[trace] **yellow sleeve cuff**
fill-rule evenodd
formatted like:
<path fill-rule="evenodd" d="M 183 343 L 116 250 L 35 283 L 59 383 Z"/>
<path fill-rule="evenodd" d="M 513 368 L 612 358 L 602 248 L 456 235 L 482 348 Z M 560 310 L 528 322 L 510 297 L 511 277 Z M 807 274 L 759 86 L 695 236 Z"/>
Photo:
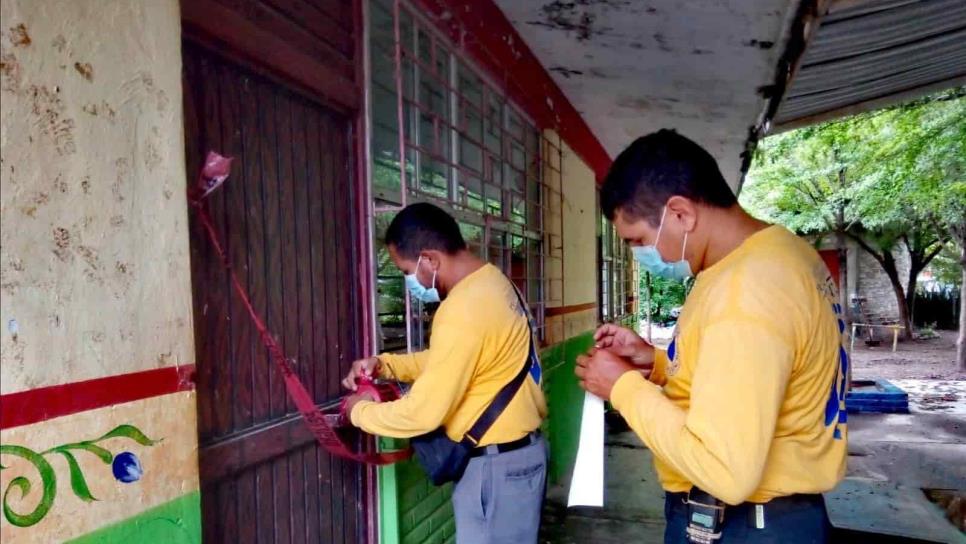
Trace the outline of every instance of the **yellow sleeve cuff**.
<path fill-rule="evenodd" d="M 639 371 L 628 371 L 619 378 L 612 389 L 610 397 L 610 402 L 614 408 L 623 414 L 626 411 L 632 410 L 640 395 L 654 394 L 661 395 L 660 389 L 656 384 L 649 382 Z"/>

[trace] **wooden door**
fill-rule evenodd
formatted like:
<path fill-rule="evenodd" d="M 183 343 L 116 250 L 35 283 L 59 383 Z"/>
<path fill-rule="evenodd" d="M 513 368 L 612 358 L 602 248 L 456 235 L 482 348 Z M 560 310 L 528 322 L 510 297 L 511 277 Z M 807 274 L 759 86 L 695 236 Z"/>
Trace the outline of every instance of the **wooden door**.
<path fill-rule="evenodd" d="M 304 383 L 320 404 L 340 396 L 339 378 L 360 349 L 356 259 L 353 255 L 354 223 L 351 160 L 351 119 L 272 76 L 262 75 L 186 38 L 183 51 L 187 173 L 193 181 L 206 151 L 213 149 L 235 158 L 230 179 L 208 199 L 211 216 L 224 239 L 231 263 L 271 331 L 276 334 Z M 364 468 L 331 456 L 317 446 L 287 396 L 280 373 L 272 364 L 245 310 L 230 289 L 229 277 L 199 225 L 191 218 L 191 251 L 197 367 L 198 415 L 204 541 L 211 543 L 357 542 L 366 539 L 366 494 Z"/>
<path fill-rule="evenodd" d="M 835 249 L 831 250 L 821 250 L 818 252 L 829 270 L 831 276 L 837 287 L 841 290 L 840 278 L 839 250 Z"/>

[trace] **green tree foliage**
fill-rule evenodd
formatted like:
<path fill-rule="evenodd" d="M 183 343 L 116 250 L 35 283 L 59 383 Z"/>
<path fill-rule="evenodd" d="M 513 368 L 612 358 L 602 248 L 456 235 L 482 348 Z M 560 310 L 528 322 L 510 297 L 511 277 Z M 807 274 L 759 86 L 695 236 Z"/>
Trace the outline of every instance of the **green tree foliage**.
<path fill-rule="evenodd" d="M 655 323 L 663 323 L 673 319 L 672 310 L 683 305 L 691 283 L 666 279 L 648 274 L 643 272 L 640 277 L 639 291 L 645 299 L 640 306 L 640 315 L 645 321 L 648 317 L 648 309 L 647 298 L 650 294 L 650 322 Z M 650 293 L 648 289 L 648 282 L 650 286 Z"/>
<path fill-rule="evenodd" d="M 952 287 L 958 289 L 962 286 L 962 266 L 960 263 L 960 250 L 954 242 L 950 241 L 929 265 L 937 282 L 944 287 Z"/>
<path fill-rule="evenodd" d="M 760 145 L 741 198 L 742 204 L 756 215 L 784 225 L 801 234 L 835 235 L 841 248 L 845 237 L 850 238 L 877 260 L 891 281 L 909 337 L 912 333 L 910 309 L 918 275 L 951 239 L 962 249 L 966 226 L 966 89 L 958 88 L 899 106 L 800 129 L 767 138 Z M 893 257 L 897 251 L 908 251 L 912 268 L 904 286 Z"/>

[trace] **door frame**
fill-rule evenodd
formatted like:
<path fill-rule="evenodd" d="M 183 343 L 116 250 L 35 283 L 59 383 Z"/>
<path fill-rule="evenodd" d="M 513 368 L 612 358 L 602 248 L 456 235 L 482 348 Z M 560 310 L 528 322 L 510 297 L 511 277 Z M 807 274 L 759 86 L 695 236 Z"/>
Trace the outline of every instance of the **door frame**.
<path fill-rule="evenodd" d="M 364 0 L 351 0 L 354 52 L 353 61 L 354 81 L 347 79 L 327 66 L 324 60 L 305 54 L 274 34 L 261 28 L 216 0 L 189 0 L 180 2 L 182 36 L 215 51 L 238 65 L 279 83 L 346 116 L 350 121 L 348 163 L 355 207 L 355 222 L 351 225 L 352 257 L 358 265 L 359 281 L 352 284 L 356 300 L 360 301 L 354 311 L 354 325 L 360 333 L 361 356 L 372 356 L 375 350 L 374 323 L 375 308 L 371 305 L 374 295 L 372 228 L 373 213 L 368 182 L 369 144 L 368 129 L 368 41 Z M 367 542 L 377 543 L 379 538 L 378 487 L 376 467 L 367 464 L 362 472 L 364 491 L 362 495 Z M 376 449 L 376 440 L 369 436 L 363 447 L 371 452 Z M 188 184 L 194 180 L 189 171 Z"/>

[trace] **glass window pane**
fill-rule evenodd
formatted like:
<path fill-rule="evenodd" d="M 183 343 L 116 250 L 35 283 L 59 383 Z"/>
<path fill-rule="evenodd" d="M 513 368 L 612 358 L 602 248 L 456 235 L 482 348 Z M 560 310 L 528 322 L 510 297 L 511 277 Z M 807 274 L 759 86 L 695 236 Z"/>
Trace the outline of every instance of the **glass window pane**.
<path fill-rule="evenodd" d="M 459 192 L 460 190 L 460 199 L 465 202 L 468 208 L 482 212 L 485 208 L 484 204 L 482 184 L 479 178 L 465 174 L 464 172 L 459 172 L 458 177 L 460 181 Z"/>
<path fill-rule="evenodd" d="M 446 98 L 446 92 L 439 81 L 432 76 L 427 74 L 420 74 L 420 93 L 418 98 L 422 111 L 434 114 L 445 120 L 449 119 L 449 113 Z"/>
<path fill-rule="evenodd" d="M 508 123 L 507 132 L 517 141 L 523 142 L 525 138 L 524 132 L 525 130 L 525 123 L 521 116 L 515 112 L 513 108 L 508 108 Z"/>
<path fill-rule="evenodd" d="M 473 140 L 477 142 L 482 142 L 483 138 L 483 121 L 479 111 L 463 102 L 461 102 L 461 118 L 462 124 L 460 128 L 463 131 Z"/>
<path fill-rule="evenodd" d="M 469 169 L 474 173 L 481 176 L 483 172 L 482 155 L 482 151 L 479 146 L 460 136 L 460 148 L 459 152 L 461 165 Z"/>
<path fill-rule="evenodd" d="M 377 323 L 382 344 L 382 349 L 388 352 L 406 348 L 405 331 L 405 288 L 401 271 L 392 263 L 388 251 L 383 243 L 385 230 L 392 218 L 392 214 L 378 214 L 375 219 L 375 235 L 374 239 L 376 252 L 377 298 Z"/>
<path fill-rule="evenodd" d="M 488 261 L 496 266 L 506 273 L 505 254 L 505 233 L 504 233 L 491 229 L 490 238 L 490 242 L 488 250 Z"/>
<path fill-rule="evenodd" d="M 500 97 L 490 89 L 488 95 L 487 103 L 485 112 L 484 129 L 485 133 L 484 138 L 486 147 L 492 152 L 498 156 L 502 156 L 502 116 L 503 106 Z"/>
<path fill-rule="evenodd" d="M 482 108 L 482 90 L 483 84 L 479 77 L 462 62 L 458 63 L 458 90 L 464 100 L 475 106 L 478 111 Z"/>
<path fill-rule="evenodd" d="M 418 51 L 418 57 L 423 65 L 423 69 L 427 69 L 427 67 L 431 70 L 433 66 L 432 51 L 432 39 L 424 29 L 420 28 L 418 32 L 418 40 L 419 44 Z"/>
<path fill-rule="evenodd" d="M 501 187 L 486 183 L 485 186 L 485 196 L 486 212 L 493 215 L 502 216 L 502 203 L 503 195 Z"/>
<path fill-rule="evenodd" d="M 527 295 L 527 284 L 526 241 L 523 237 L 515 236 L 511 236 L 511 242 L 510 265 L 509 276 L 517 288 L 525 298 Z"/>
<path fill-rule="evenodd" d="M 514 194 L 512 200 L 510 216 L 510 220 L 515 223 L 522 225 L 526 225 L 526 201 L 521 197 Z"/>
<path fill-rule="evenodd" d="M 524 171 L 526 167 L 525 153 L 521 144 L 511 141 L 510 146 L 510 163 L 516 170 Z"/>
<path fill-rule="evenodd" d="M 437 197 L 446 198 L 448 194 L 448 187 L 446 174 L 447 168 L 443 163 L 433 160 L 424 154 L 421 156 L 420 171 L 420 187 L 422 191 Z"/>
<path fill-rule="evenodd" d="M 459 222 L 460 231 L 463 236 L 464 240 L 467 244 L 469 251 L 482 257 L 484 256 L 482 250 L 484 239 L 484 231 L 483 227 L 469 223 L 463 222 Z"/>

